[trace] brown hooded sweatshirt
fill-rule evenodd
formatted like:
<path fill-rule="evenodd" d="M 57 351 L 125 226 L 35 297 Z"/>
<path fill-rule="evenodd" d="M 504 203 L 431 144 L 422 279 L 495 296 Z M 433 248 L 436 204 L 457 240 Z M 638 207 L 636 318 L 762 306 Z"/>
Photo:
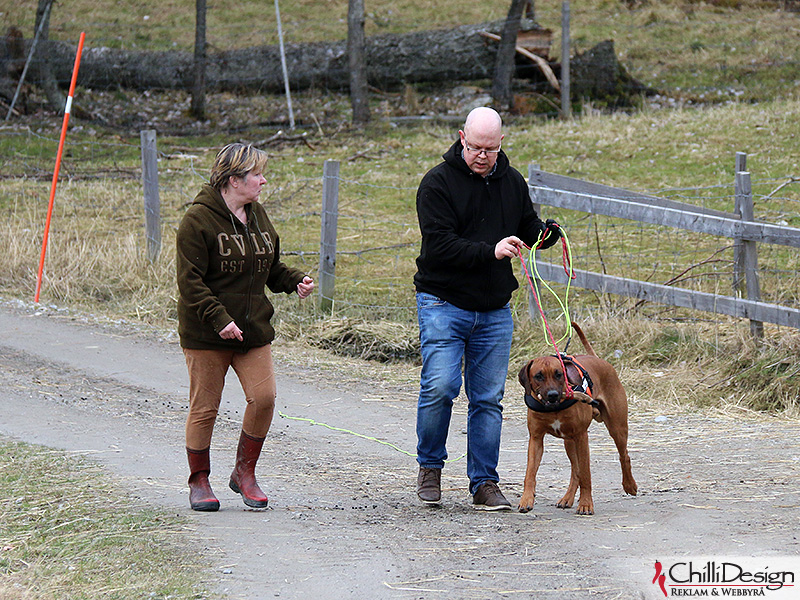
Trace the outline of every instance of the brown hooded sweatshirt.
<path fill-rule="evenodd" d="M 270 321 L 275 310 L 265 294 L 265 286 L 275 293 L 292 293 L 303 279 L 305 273 L 281 263 L 279 238 L 262 205 L 256 202 L 246 206 L 247 223 L 243 224 L 230 211 L 220 193 L 209 184 L 205 184 L 182 219 L 177 236 L 177 267 L 179 336 L 182 348 L 244 351 L 271 343 L 276 335 Z M 218 333 L 232 321 L 243 331 L 243 341 L 222 339 Z"/>

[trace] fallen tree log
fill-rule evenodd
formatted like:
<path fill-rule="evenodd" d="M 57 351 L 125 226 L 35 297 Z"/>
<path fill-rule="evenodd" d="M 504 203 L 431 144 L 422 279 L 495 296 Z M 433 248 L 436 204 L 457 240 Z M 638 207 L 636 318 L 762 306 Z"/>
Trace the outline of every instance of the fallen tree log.
<path fill-rule="evenodd" d="M 542 73 L 550 84 L 555 90 L 560 92 L 560 84 L 548 62 L 542 57 L 517 44 L 515 51 L 529 60 L 538 66 Z M 493 41 L 500 41 L 501 36 L 488 32 L 481 32 L 481 35 Z"/>
<path fill-rule="evenodd" d="M 442 30 L 372 36 L 366 39 L 366 59 L 370 86 L 385 89 L 408 83 L 491 79 L 497 46 L 486 39 L 482 33 L 499 33 L 502 21 Z M 192 53 L 177 51 L 154 52 L 85 47 L 83 54 L 78 84 L 90 89 L 191 89 L 193 61 Z M 279 48 L 275 46 L 260 46 L 208 54 L 207 85 L 209 90 L 250 91 L 282 93 L 283 85 Z M 346 41 L 287 44 L 285 48 L 288 71 L 292 88 L 303 89 L 313 87 L 335 90 L 348 89 L 349 71 Z M 605 61 L 592 60 L 586 68 L 581 68 L 581 55 L 577 56 L 572 63 L 578 78 L 573 74 L 573 87 L 577 98 L 586 92 L 615 90 L 618 95 L 627 96 L 640 93 L 643 87 L 628 76 L 613 54 L 613 42 L 610 42 L 611 56 L 604 52 Z M 50 41 L 48 46 L 52 69 L 63 86 L 69 82 L 74 50 L 69 44 Z M 539 66 L 532 71 L 518 62 L 516 75 L 533 79 L 540 78 L 547 87 Z M 602 86 L 598 85 L 607 77 L 615 78 Z M 582 87 L 581 77 L 586 77 L 588 84 Z M 522 25 L 536 27 L 529 22 Z"/>

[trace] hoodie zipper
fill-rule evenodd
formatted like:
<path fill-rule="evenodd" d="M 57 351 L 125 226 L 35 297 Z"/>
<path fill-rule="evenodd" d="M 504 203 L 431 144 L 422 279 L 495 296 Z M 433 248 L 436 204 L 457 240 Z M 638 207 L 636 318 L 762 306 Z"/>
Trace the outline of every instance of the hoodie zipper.
<path fill-rule="evenodd" d="M 484 282 L 484 307 L 488 308 L 488 300 L 490 296 L 490 292 L 492 287 L 491 283 L 493 263 L 490 262 L 488 274 L 489 275 Z M 485 186 L 485 192 L 489 209 L 491 210 L 491 197 L 489 176 L 484 178 Z"/>
<path fill-rule="evenodd" d="M 244 225 L 245 235 L 251 252 L 252 260 L 249 270 L 249 283 L 246 304 L 246 311 L 245 315 L 246 323 L 246 328 L 243 335 L 243 340 L 242 344 L 245 345 L 250 332 L 250 325 L 252 306 L 253 287 L 255 280 L 255 263 L 256 251 L 249 228 L 249 219 Z M 256 219 L 254 211 L 251 211 L 252 218 Z"/>
<path fill-rule="evenodd" d="M 252 294 L 255 278 L 255 274 L 254 265 L 251 264 L 249 271 L 249 278 L 248 291 L 246 300 L 245 321 L 242 325 L 243 339 L 240 344 L 243 348 L 247 346 L 247 341 L 251 329 L 250 325 L 252 308 Z M 249 233 L 249 229 L 248 222 L 242 223 L 244 230 L 244 236 L 251 251 L 251 255 L 255 258 L 255 251 L 251 237 Z M 234 230 L 234 234 L 238 234 L 238 228 L 236 224 L 236 219 L 231 212 L 230 219 Z M 246 255 L 242 257 L 246 265 Z"/>

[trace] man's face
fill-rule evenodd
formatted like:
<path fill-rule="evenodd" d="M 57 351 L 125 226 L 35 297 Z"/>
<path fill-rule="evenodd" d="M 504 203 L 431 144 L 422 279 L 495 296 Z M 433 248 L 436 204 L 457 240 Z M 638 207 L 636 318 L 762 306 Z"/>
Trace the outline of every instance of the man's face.
<path fill-rule="evenodd" d="M 483 177 L 489 174 L 495 166 L 503 137 L 495 128 L 483 130 L 480 128 L 470 129 L 469 134 L 459 131 L 462 146 L 464 150 L 464 159 L 468 167 L 475 173 Z"/>

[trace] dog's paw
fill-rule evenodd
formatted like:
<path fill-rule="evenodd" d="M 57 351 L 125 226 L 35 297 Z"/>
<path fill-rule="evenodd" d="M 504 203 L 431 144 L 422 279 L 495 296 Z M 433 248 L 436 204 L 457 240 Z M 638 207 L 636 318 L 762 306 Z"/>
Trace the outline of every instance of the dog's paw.
<path fill-rule="evenodd" d="M 566 509 L 572 507 L 574 502 L 574 495 L 567 494 L 558 501 L 556 505 L 557 508 Z"/>
<path fill-rule="evenodd" d="M 635 481 L 631 477 L 631 481 L 627 481 L 623 480 L 623 488 L 626 493 L 633 496 L 636 496 L 638 491 L 638 487 Z"/>
<path fill-rule="evenodd" d="M 518 509 L 520 513 L 525 513 L 529 512 L 533 509 L 534 505 L 534 498 L 532 497 L 529 498 L 523 495 L 519 503 Z"/>
<path fill-rule="evenodd" d="M 594 513 L 593 504 L 580 504 L 580 502 L 576 511 L 576 514 L 581 515 L 593 515 Z"/>

